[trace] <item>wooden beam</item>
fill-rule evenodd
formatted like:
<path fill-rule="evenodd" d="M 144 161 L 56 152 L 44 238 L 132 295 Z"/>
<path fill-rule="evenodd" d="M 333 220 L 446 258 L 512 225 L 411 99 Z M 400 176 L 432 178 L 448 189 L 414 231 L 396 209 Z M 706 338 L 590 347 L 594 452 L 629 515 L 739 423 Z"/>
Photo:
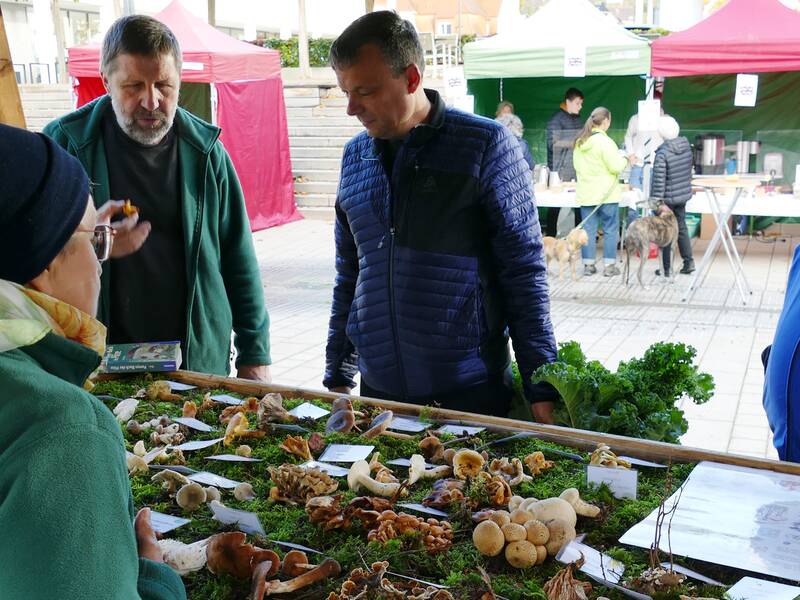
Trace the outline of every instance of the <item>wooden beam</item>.
<path fill-rule="evenodd" d="M 800 475 L 800 464 L 719 452 L 654 441 L 515 420 L 511 419 L 428 407 L 425 414 L 435 421 L 486 427 L 493 430 L 507 432 L 531 432 L 534 438 L 592 451 L 598 443 L 606 443 L 617 454 L 658 461 L 681 463 L 707 461 L 761 469 L 777 472 Z M 278 392 L 292 398 L 317 399 L 331 402 L 342 395 L 276 384 L 264 384 L 247 380 L 209 375 L 188 371 L 179 371 L 163 375 L 168 379 L 208 388 L 225 389 L 245 395 L 263 396 L 267 393 Z M 393 411 L 397 414 L 417 416 L 425 406 L 353 396 L 354 400 Z"/>
<path fill-rule="evenodd" d="M 21 100 L 12 61 L 9 44 L 7 39 L 1 5 L 0 6 L 0 123 L 25 128 L 26 126 Z"/>

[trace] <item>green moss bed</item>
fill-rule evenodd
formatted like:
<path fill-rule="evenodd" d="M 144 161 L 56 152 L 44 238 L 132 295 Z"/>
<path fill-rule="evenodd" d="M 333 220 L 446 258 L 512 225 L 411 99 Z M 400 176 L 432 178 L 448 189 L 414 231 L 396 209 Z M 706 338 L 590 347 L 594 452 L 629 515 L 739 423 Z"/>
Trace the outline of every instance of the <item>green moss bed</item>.
<path fill-rule="evenodd" d="M 220 445 L 185 453 L 188 467 L 252 484 L 258 499 L 245 502 L 235 501 L 232 491 L 222 490 L 222 502 L 228 507 L 256 512 L 268 537 L 248 536 L 248 542 L 274 550 L 281 556 L 287 551 L 269 540 L 292 542 L 319 550 L 342 564 L 341 576 L 282 598 L 325 599 L 330 591 L 337 591 L 352 569 L 387 559 L 390 571 L 449 586 L 453 597 L 460 600 L 479 599 L 487 590 L 478 568 L 482 567 L 489 575 L 494 593 L 508 599 L 536 598 L 547 600 L 541 586 L 563 566 L 550 557 L 541 565 L 523 571 L 510 567 L 502 556 L 489 558 L 479 555 L 471 541 L 472 524 L 464 510 L 452 512 L 451 522 L 455 533 L 453 546 L 443 554 L 429 555 L 418 537 L 405 537 L 383 544 L 366 541 L 366 531 L 356 523 L 351 529 L 325 532 L 321 527 L 310 523 L 303 507 L 274 503 L 267 499 L 272 485 L 266 467 L 304 461 L 278 448 L 287 433 L 244 441 L 263 462 L 233 463 L 205 460 L 208 455 L 232 453 L 237 443 L 227 448 Z M 637 500 L 616 500 L 605 487 L 589 489 L 585 483 L 585 466 L 571 459 L 548 456 L 556 461 L 556 467 L 513 489 L 518 496 L 544 498 L 558 495 L 567 487 L 578 487 L 583 498 L 602 507 L 599 519 L 579 518 L 576 530 L 588 534 L 584 542 L 626 563 L 625 580 L 648 568 L 646 550 L 618 545 L 619 536 L 654 510 L 666 493 L 671 494 L 691 472 L 693 464 L 674 465 L 668 470 L 641 468 Z M 150 479 L 151 474 L 131 476 L 131 486 L 136 509 L 146 506 L 164 513 L 191 518 L 191 522 L 164 535 L 189 543 L 232 528 L 215 521 L 207 505 L 188 515 Z M 251 582 L 213 574 L 205 569 L 184 577 L 189 598 L 200 600 L 233 600 L 247 598 Z M 400 440 L 381 436 L 368 442 L 355 433 L 327 435 L 326 442 L 375 444 L 383 462 L 419 453 L 417 443 L 425 434 L 418 434 L 414 440 Z M 130 397 L 149 382 L 149 378 L 128 378 L 99 382 L 93 390 L 112 409 L 118 399 Z M 534 451 L 552 449 L 571 451 L 575 449 L 529 438 L 487 448 L 491 458 L 507 456 L 521 458 Z M 733 569 L 677 557 L 676 562 L 727 584 L 734 584 L 744 573 Z M 134 418 L 141 422 L 164 414 L 174 417 L 181 416 L 181 403 L 141 400 Z M 680 594 L 721 599 L 725 590 L 688 580 L 680 589 L 654 598 L 678 600 Z M 431 480 L 417 482 L 404 502 L 420 502 L 430 492 Z M 507 435 L 486 431 L 457 447 L 474 447 Z M 199 405 L 204 393 L 231 393 L 226 390 L 194 389 L 180 394 Z M 626 598 L 619 591 L 603 588 L 593 582 L 594 588 L 589 597 Z M 149 431 L 132 437 L 122 426 L 128 451 L 141 438 L 150 450 Z M 204 422 L 217 427 L 222 406 L 199 416 Z M 324 433 L 325 417 L 316 422 L 305 419 L 301 424 L 312 431 Z M 356 495 L 348 490 L 344 479 L 338 478 L 343 506 Z M 190 430 L 189 441 L 222 436 L 221 431 L 205 433 Z M 284 406 L 289 409 L 304 401 L 284 397 Z M 402 480 L 404 467 L 392 467 Z M 321 400 L 312 402 L 328 409 L 329 404 Z M 317 563 L 323 559 L 318 555 L 310 556 L 311 561 Z M 579 580 L 587 577 L 577 572 Z"/>

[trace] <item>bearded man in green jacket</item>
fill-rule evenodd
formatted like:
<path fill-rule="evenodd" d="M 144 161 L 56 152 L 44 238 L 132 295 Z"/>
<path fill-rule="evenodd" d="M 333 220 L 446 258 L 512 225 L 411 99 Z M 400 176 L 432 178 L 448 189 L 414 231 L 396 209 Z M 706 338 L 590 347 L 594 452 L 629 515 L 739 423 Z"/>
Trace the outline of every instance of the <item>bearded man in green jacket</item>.
<path fill-rule="evenodd" d="M 113 199 L 118 205 L 128 198 L 139 212 L 114 225 L 116 232 L 112 262 L 104 269 L 98 316 L 108 327 L 109 344 L 180 340 L 185 368 L 212 374 L 229 375 L 231 329 L 237 351 L 237 376 L 269 382 L 269 321 L 241 187 L 231 161 L 218 138 L 221 131 L 177 106 L 180 85 L 181 53 L 177 39 L 165 25 L 150 17 L 135 15 L 116 20 L 103 40 L 100 71 L 108 94 L 49 124 L 43 131 L 82 163 L 94 185 L 93 194 L 97 207 Z"/>

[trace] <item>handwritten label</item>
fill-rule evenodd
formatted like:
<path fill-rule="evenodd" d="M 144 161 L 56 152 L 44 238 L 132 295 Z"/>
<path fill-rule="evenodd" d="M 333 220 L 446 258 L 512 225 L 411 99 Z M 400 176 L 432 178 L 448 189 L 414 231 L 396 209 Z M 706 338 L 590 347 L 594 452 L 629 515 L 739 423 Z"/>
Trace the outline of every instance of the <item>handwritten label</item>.
<path fill-rule="evenodd" d="M 212 460 L 228 462 L 261 462 L 262 459 L 255 458 L 236 455 L 234 454 L 223 454 L 221 455 L 215 455 L 206 457 L 206 460 Z"/>
<path fill-rule="evenodd" d="M 308 402 L 304 402 L 293 409 L 289 411 L 290 414 L 299 418 L 310 418 L 316 420 L 331 413 L 330 411 Z"/>
<path fill-rule="evenodd" d="M 324 554 L 321 551 L 298 544 L 287 542 L 275 540 L 268 540 L 277 545 L 302 551 L 307 552 L 318 554 Z"/>
<path fill-rule="evenodd" d="M 197 386 L 192 385 L 179 382 L 171 381 L 167 381 L 172 391 L 186 391 L 196 389 Z"/>
<path fill-rule="evenodd" d="M 156 533 L 166 533 L 182 526 L 190 522 L 190 519 L 174 516 L 151 510 L 151 525 Z"/>
<path fill-rule="evenodd" d="M 743 107 L 754 107 L 756 103 L 758 88 L 759 76 L 754 74 L 738 74 L 736 81 L 736 89 L 734 101 L 734 106 Z"/>
<path fill-rule="evenodd" d="M 188 477 L 190 480 L 207 485 L 218 487 L 225 489 L 232 489 L 236 487 L 239 482 L 205 471 L 201 471 L 193 474 Z"/>
<path fill-rule="evenodd" d="M 171 449 L 176 450 L 187 451 L 198 450 L 206 448 L 214 445 L 222 441 L 225 438 L 218 438 L 210 440 L 201 440 L 186 442 L 182 444 L 175 446 L 170 446 Z"/>
<path fill-rule="evenodd" d="M 435 516 L 444 517 L 448 517 L 448 513 L 444 511 L 437 509 L 425 506 L 421 504 L 417 503 L 398 503 L 397 506 L 404 508 L 404 509 L 422 513 L 430 514 Z"/>
<path fill-rule="evenodd" d="M 431 426 L 430 424 L 414 419 L 406 417 L 395 417 L 391 422 L 389 428 L 393 430 L 417 433 L 424 431 Z"/>
<path fill-rule="evenodd" d="M 256 513 L 252 512 L 228 508 L 215 500 L 209 504 L 214 519 L 224 524 L 235 524 L 241 531 L 251 534 L 266 535 L 262 525 Z"/>
<path fill-rule="evenodd" d="M 625 460 L 629 462 L 633 465 L 646 467 L 653 468 L 667 468 L 667 466 L 663 464 L 652 462 L 645 460 L 631 457 L 623 456 L 619 456 L 618 458 Z"/>
<path fill-rule="evenodd" d="M 586 47 L 579 46 L 577 47 L 565 47 L 564 52 L 564 77 L 577 77 L 581 78 L 586 76 Z"/>
<path fill-rule="evenodd" d="M 399 459 L 394 459 L 385 463 L 387 464 L 406 467 L 410 467 L 410 459 L 404 458 L 397 458 Z M 434 468 L 438 466 L 443 466 L 441 465 L 436 465 L 425 463 L 425 468 L 428 469 Z"/>
<path fill-rule="evenodd" d="M 307 469 L 312 468 L 316 468 L 326 473 L 332 477 L 346 477 L 350 473 L 348 469 L 325 463 L 316 461 L 309 461 L 300 465 L 300 466 Z"/>
<path fill-rule="evenodd" d="M 329 444 L 325 450 L 322 456 L 319 457 L 320 462 L 333 462 L 352 463 L 360 460 L 364 460 L 371 454 L 374 449 L 373 445 Z"/>
<path fill-rule="evenodd" d="M 587 483 L 597 485 L 604 483 L 608 486 L 612 493 L 617 498 L 627 498 L 636 499 L 637 495 L 638 479 L 638 471 L 631 469 L 608 467 L 597 465 L 587 465 Z"/>
<path fill-rule="evenodd" d="M 217 402 L 233 406 L 237 406 L 242 404 L 244 401 L 228 394 L 217 394 L 209 397 L 213 400 Z"/>
<path fill-rule="evenodd" d="M 190 428 L 198 431 L 207 432 L 214 431 L 214 428 L 199 420 L 195 418 L 187 417 L 178 417 L 172 419 L 173 421 L 184 425 Z"/>

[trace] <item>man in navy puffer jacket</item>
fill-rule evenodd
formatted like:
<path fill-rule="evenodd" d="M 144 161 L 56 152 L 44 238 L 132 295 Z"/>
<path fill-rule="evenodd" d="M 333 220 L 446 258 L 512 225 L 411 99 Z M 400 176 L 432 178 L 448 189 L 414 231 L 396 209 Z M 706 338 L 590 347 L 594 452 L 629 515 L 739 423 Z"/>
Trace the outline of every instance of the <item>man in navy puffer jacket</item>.
<path fill-rule="evenodd" d="M 511 397 L 509 333 L 513 342 L 527 397 L 538 420 L 550 421 L 556 391 L 548 385 L 532 385 L 529 380 L 534 369 L 556 359 L 541 234 L 533 199 L 531 173 L 513 136 L 501 124 L 446 107 L 437 92 L 422 89 L 423 52 L 413 26 L 391 11 L 367 14 L 351 24 L 333 44 L 330 57 L 340 86 L 348 97 L 348 114 L 357 116 L 366 129 L 345 146 L 336 205 L 336 278 L 326 353 L 325 386 L 334 391 L 350 392 L 357 370 L 361 373 L 361 395 L 426 404 L 486 414 L 506 415 Z"/>

